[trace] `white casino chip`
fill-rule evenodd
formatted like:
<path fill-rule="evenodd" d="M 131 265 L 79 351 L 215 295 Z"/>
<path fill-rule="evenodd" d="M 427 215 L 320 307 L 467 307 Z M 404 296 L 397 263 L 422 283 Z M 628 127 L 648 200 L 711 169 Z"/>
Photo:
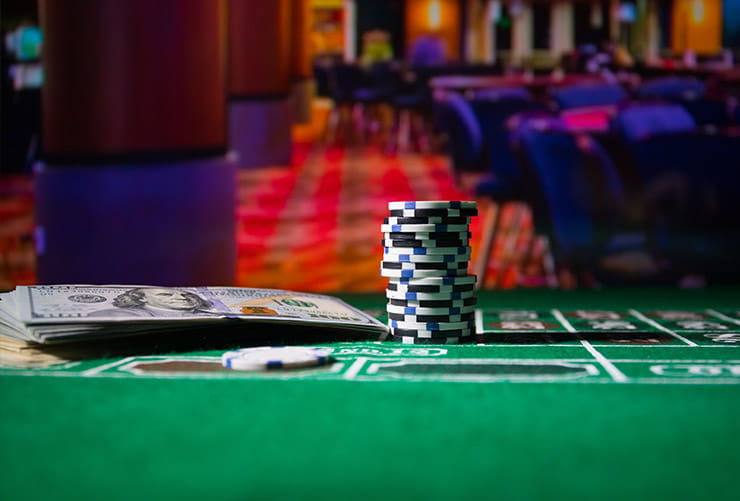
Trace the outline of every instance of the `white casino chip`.
<path fill-rule="evenodd" d="M 474 284 L 476 283 L 477 275 L 468 275 L 449 277 L 437 277 L 415 278 L 410 279 L 402 278 L 394 281 L 398 283 L 422 285 L 451 285 Z"/>
<path fill-rule="evenodd" d="M 392 260 L 396 262 L 407 263 L 444 263 L 463 262 L 470 261 L 470 253 L 458 255 L 454 254 L 442 254 L 422 255 L 418 255 L 407 253 L 398 253 L 394 254 L 390 253 L 383 253 L 388 256 L 390 256 L 385 258 L 386 262 Z"/>
<path fill-rule="evenodd" d="M 460 344 L 465 341 L 472 340 L 472 335 L 465 337 L 454 337 L 432 338 L 426 338 L 406 336 L 390 336 L 388 341 L 398 342 L 404 344 L 438 344 L 442 345 L 447 344 Z"/>
<path fill-rule="evenodd" d="M 456 269 L 434 270 L 420 270 L 402 269 L 398 270 L 381 268 L 380 275 L 385 277 L 400 278 L 423 278 L 436 277 L 440 278 L 445 277 L 450 277 L 467 276 L 468 269 Z"/>
<path fill-rule="evenodd" d="M 403 225 L 381 224 L 381 231 L 386 233 L 395 232 L 426 233 L 456 233 L 459 235 L 450 235 L 450 237 L 458 238 L 460 233 L 468 234 L 469 229 L 469 225 L 427 224 L 409 224 Z"/>
<path fill-rule="evenodd" d="M 440 255 L 461 255 L 470 254 L 472 248 L 468 246 L 464 246 L 462 247 L 442 247 L 438 248 L 422 247 L 409 248 L 393 247 L 384 247 L 384 254 L 389 255 L 397 255 L 401 254 L 408 255 L 425 255 L 429 256 Z"/>
<path fill-rule="evenodd" d="M 438 208 L 457 209 L 473 209 L 477 207 L 476 201 L 399 201 L 397 202 L 388 202 L 388 208 L 392 210 L 397 209 L 434 209 Z"/>
<path fill-rule="evenodd" d="M 331 362 L 331 350 L 326 348 L 290 346 L 282 347 L 262 347 L 248 348 L 227 352 L 222 355 L 222 365 L 227 368 L 236 370 L 253 371 L 271 369 L 285 369 L 311 367 L 325 365 Z"/>

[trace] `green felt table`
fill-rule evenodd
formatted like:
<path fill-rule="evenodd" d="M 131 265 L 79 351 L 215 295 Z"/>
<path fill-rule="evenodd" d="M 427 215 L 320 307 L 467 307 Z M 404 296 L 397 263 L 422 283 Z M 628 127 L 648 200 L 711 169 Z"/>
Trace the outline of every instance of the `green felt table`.
<path fill-rule="evenodd" d="M 740 485 L 740 288 L 683 291 L 651 289 L 561 292 L 542 290 L 480 293 L 476 320 L 481 344 L 458 346 L 418 346 L 366 341 L 331 343 L 337 362 L 329 367 L 291 372 L 243 373 L 220 369 L 218 351 L 92 360 L 41 369 L 0 368 L 0 499 L 323 499 L 719 499 L 737 497 Z M 345 295 L 348 302 L 382 317 L 385 302 L 381 295 Z"/>

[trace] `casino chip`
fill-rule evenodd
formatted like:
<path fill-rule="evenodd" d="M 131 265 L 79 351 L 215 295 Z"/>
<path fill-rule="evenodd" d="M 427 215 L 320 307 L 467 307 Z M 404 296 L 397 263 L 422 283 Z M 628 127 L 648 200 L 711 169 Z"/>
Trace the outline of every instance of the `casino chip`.
<path fill-rule="evenodd" d="M 474 336 L 470 335 L 463 337 L 456 337 L 452 336 L 446 337 L 441 337 L 425 338 L 410 336 L 402 336 L 392 335 L 387 338 L 387 341 L 393 342 L 397 342 L 405 344 L 450 344 L 460 344 L 466 342 L 472 342 Z"/>
<path fill-rule="evenodd" d="M 264 347 L 248 348 L 227 352 L 222 355 L 222 365 L 227 368 L 237 370 L 249 371 L 302 368 L 326 365 L 331 363 L 330 349 L 313 347 L 289 346 L 282 347 Z"/>
<path fill-rule="evenodd" d="M 389 282 L 386 289 L 390 291 L 407 292 L 438 293 L 461 292 L 470 291 L 474 291 L 474 284 L 448 285 L 436 285 L 412 284 Z"/>
<path fill-rule="evenodd" d="M 464 276 L 448 277 L 431 277 L 412 279 L 400 279 L 397 283 L 405 283 L 407 284 L 413 281 L 414 284 L 435 285 L 451 285 L 474 284 L 476 283 L 476 275 L 462 275 Z"/>
<path fill-rule="evenodd" d="M 409 300 L 424 300 L 451 301 L 472 298 L 474 298 L 474 291 L 432 293 L 416 292 L 409 292 L 386 290 L 386 298 L 390 299 Z"/>
<path fill-rule="evenodd" d="M 433 331 L 445 331 L 463 329 L 468 329 L 474 327 L 474 319 L 462 321 L 436 322 L 425 322 L 413 320 L 406 321 L 394 320 L 389 320 L 389 326 L 393 328 L 414 330 Z M 437 332 L 437 336 L 441 334 L 441 332 Z"/>
<path fill-rule="evenodd" d="M 428 217 L 388 217 L 384 218 L 383 223 L 396 225 L 397 224 L 449 224 L 451 225 L 455 224 L 466 225 L 470 223 L 470 218 L 462 216 L 454 217 L 426 216 Z"/>
<path fill-rule="evenodd" d="M 476 305 L 477 299 L 474 295 L 468 298 L 455 300 L 454 299 L 450 300 L 442 299 L 444 300 L 415 300 L 391 298 L 388 299 L 388 306 L 416 307 L 437 308 L 446 308 L 472 306 Z"/>
<path fill-rule="evenodd" d="M 435 331 L 419 329 L 413 329 L 397 328 L 392 330 L 391 336 L 415 337 L 422 339 L 456 337 L 461 337 L 465 338 L 474 335 L 474 330 L 471 328 L 466 328 L 454 330 L 440 331 Z"/>
<path fill-rule="evenodd" d="M 415 306 L 401 306 L 389 304 L 387 306 L 387 310 L 389 314 L 420 315 L 457 315 L 465 313 L 474 313 L 474 305 L 463 307 L 441 307 L 435 308 Z"/>
<path fill-rule="evenodd" d="M 469 225 L 471 216 L 478 215 L 475 201 L 413 201 L 413 202 L 389 202 L 390 217 L 385 218 L 382 226 L 384 251 L 379 274 L 389 278 L 386 294 L 388 324 L 391 332 L 388 340 L 410 344 L 454 344 L 473 341 L 474 335 L 475 298 L 474 293 L 476 278 L 467 271 L 471 254 Z"/>
<path fill-rule="evenodd" d="M 411 240 L 391 240 L 385 239 L 380 242 L 384 247 L 393 248 L 458 248 L 467 246 L 469 242 L 467 240 L 421 240 L 417 239 Z"/>
<path fill-rule="evenodd" d="M 467 261 L 459 262 L 421 262 L 417 263 L 407 262 L 403 262 L 383 261 L 381 264 L 381 268 L 386 269 L 390 269 L 401 270 L 405 269 L 414 270 L 437 270 L 460 269 L 467 269 L 468 263 Z"/>
<path fill-rule="evenodd" d="M 467 232 L 469 228 L 467 224 L 458 225 L 436 224 L 403 224 L 399 225 L 385 224 L 381 224 L 381 232 L 410 232 L 431 233 L 447 232 L 452 233 Z"/>
<path fill-rule="evenodd" d="M 438 263 L 445 262 L 443 263 L 460 262 L 469 262 L 470 258 L 470 253 L 459 255 L 451 254 L 429 255 L 399 254 L 393 254 L 392 260 L 403 263 L 405 262 L 412 263 Z"/>
<path fill-rule="evenodd" d="M 390 248 L 386 247 L 384 250 L 384 254 L 396 255 L 400 254 L 409 255 L 459 255 L 470 254 L 471 250 L 470 246 L 458 246 L 456 247 L 430 248 L 421 247 L 415 248 Z"/>
<path fill-rule="evenodd" d="M 413 240 L 417 239 L 426 240 L 444 241 L 455 240 L 464 240 L 468 239 L 473 235 L 469 232 L 464 231 L 458 232 L 413 232 L 404 231 L 400 232 L 385 232 L 385 239 L 390 240 Z"/>
<path fill-rule="evenodd" d="M 388 312 L 388 319 L 400 323 L 420 323 L 418 324 L 427 323 L 425 324 L 437 323 L 440 325 L 445 325 L 455 323 L 465 323 L 473 320 L 473 312 L 470 312 L 458 314 L 414 314 L 398 313 Z"/>
<path fill-rule="evenodd" d="M 381 276 L 401 278 L 413 278 L 436 277 L 453 277 L 467 274 L 467 269 L 461 269 L 431 270 L 414 270 L 410 269 L 392 270 L 381 268 Z"/>
<path fill-rule="evenodd" d="M 390 212 L 390 217 L 468 217 L 477 215 L 477 209 L 392 209 Z"/>
<path fill-rule="evenodd" d="M 477 205 L 475 201 L 405 201 L 401 202 L 389 202 L 388 206 L 390 210 L 399 209 L 477 209 Z"/>

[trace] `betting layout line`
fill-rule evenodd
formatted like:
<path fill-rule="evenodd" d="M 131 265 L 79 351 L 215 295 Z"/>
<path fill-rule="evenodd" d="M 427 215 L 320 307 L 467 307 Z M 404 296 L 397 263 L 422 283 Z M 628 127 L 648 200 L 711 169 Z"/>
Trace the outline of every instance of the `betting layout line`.
<path fill-rule="evenodd" d="M 344 379 L 353 380 L 358 374 L 361 370 L 368 358 L 360 357 L 354 361 L 346 371 L 343 376 Z"/>
<path fill-rule="evenodd" d="M 709 314 L 718 318 L 735 324 L 740 325 L 740 320 L 735 319 L 713 309 L 706 309 L 705 311 Z"/>
<path fill-rule="evenodd" d="M 558 309 L 551 309 L 551 314 L 565 327 L 568 332 L 575 334 L 584 348 L 593 356 L 612 378 L 615 382 L 622 383 L 628 382 L 629 378 L 623 373 L 610 361 L 602 354 L 588 341 L 584 339 L 579 335 L 577 330 L 564 316 Z"/>
<path fill-rule="evenodd" d="M 698 347 L 699 345 L 660 324 L 634 309 L 627 310 L 632 315 L 646 323 L 676 338 L 690 346 L 694 347 Z"/>
<path fill-rule="evenodd" d="M 131 356 L 121 359 L 117 360 L 113 362 L 99 366 L 83 371 L 80 375 L 84 377 L 95 376 L 104 371 L 108 369 L 123 365 L 135 359 L 136 357 Z"/>
<path fill-rule="evenodd" d="M 546 343 L 530 344 L 498 343 L 492 342 L 490 343 L 477 343 L 478 345 L 483 346 L 512 347 L 533 347 L 531 348 L 544 347 L 575 348 L 582 348 L 581 344 L 577 344 L 570 345 L 562 343 Z M 672 348 L 688 348 L 690 346 L 674 344 L 621 344 L 617 343 L 611 344 L 605 344 L 591 343 L 593 347 L 602 348 L 612 348 L 616 347 L 623 348 L 644 348 L 649 347 Z M 700 345 L 698 347 L 714 349 L 718 348 L 727 349 L 739 349 L 740 345 L 726 344 L 727 345 L 716 344 L 711 345 Z"/>

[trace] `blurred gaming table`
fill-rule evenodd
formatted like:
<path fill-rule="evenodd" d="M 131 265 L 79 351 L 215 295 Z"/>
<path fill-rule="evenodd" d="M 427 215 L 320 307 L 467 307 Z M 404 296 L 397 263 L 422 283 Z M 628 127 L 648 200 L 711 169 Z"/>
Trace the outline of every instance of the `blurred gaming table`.
<path fill-rule="evenodd" d="M 538 290 L 481 293 L 476 321 L 482 344 L 459 346 L 421 346 L 371 342 L 334 342 L 335 365 L 291 372 L 230 372 L 219 367 L 220 350 L 92 360 L 42 369 L 0 368 L 0 499 L 204 499 L 317 499 L 331 497 L 358 499 L 690 499 L 731 497 L 740 484 L 740 288 L 689 290 L 649 289 L 562 292 Z M 385 304 L 382 295 L 346 295 L 345 301 L 382 317 Z"/>

